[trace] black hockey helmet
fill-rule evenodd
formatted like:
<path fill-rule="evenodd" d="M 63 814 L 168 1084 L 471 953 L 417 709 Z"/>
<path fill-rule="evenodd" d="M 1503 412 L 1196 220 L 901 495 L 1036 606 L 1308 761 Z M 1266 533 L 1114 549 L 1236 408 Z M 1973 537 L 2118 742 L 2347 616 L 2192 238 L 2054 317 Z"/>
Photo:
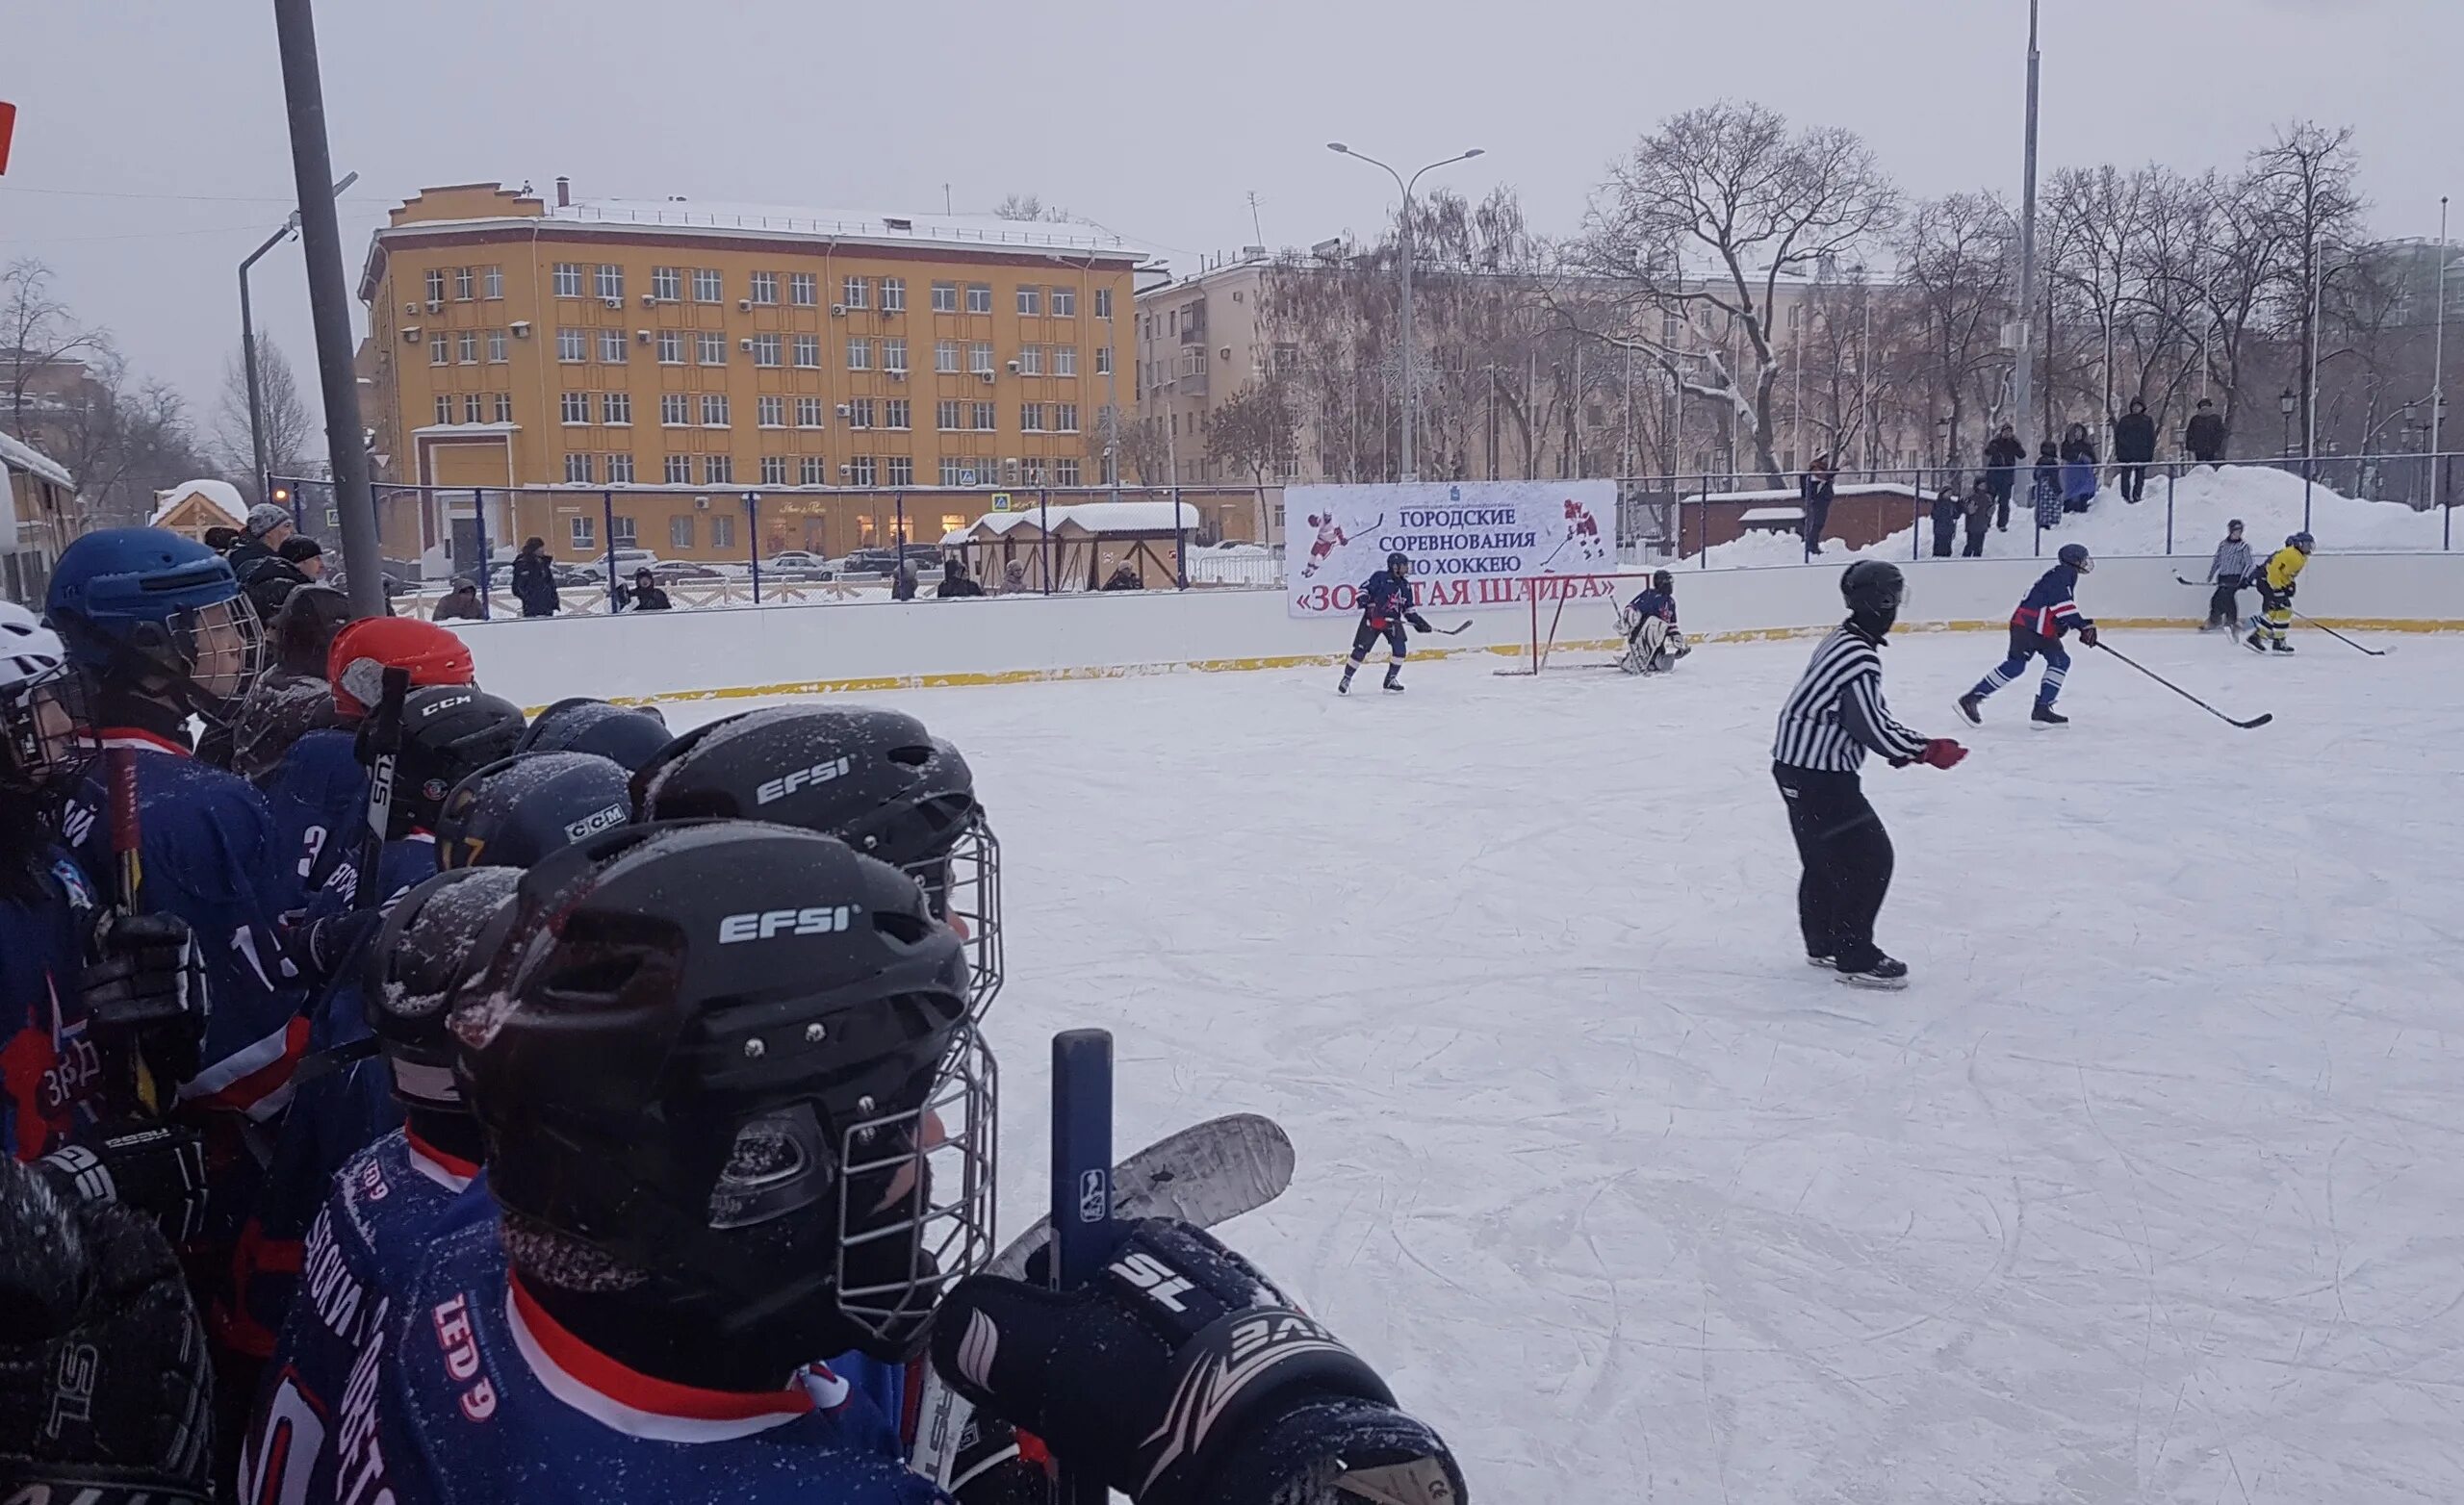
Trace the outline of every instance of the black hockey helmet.
<path fill-rule="evenodd" d="M 518 752 L 580 752 L 607 757 L 629 771 L 640 769 L 673 735 L 655 708 L 620 706 L 598 699 L 578 697 L 557 701 L 542 711 L 525 735 Z"/>
<path fill-rule="evenodd" d="M 1665 569 L 1654 571 L 1651 579 L 1653 588 L 1665 594 L 1673 592 L 1674 578 L 1673 573 Z"/>
<path fill-rule="evenodd" d="M 1387 557 L 1386 566 L 1389 571 L 1399 575 L 1408 574 L 1410 562 L 1408 556 L 1400 550 L 1391 552 Z"/>
<path fill-rule="evenodd" d="M 1859 560 L 1848 567 L 1839 580 L 1843 599 L 1854 620 L 1877 633 L 1887 632 L 1905 598 L 1905 577 L 1893 564 L 1876 560 Z"/>
<path fill-rule="evenodd" d="M 507 700 L 466 686 L 423 686 L 410 691 L 403 700 L 402 743 L 396 768 L 390 838 L 398 839 L 414 829 L 434 829 L 449 791 L 470 773 L 512 754 L 526 726 L 522 710 Z"/>
<path fill-rule="evenodd" d="M 2092 573 L 2095 564 L 2087 546 L 2079 543 L 2070 543 L 2063 546 L 2058 551 L 2057 559 L 2060 564 L 2073 568 L 2083 574 Z"/>
<path fill-rule="evenodd" d="M 510 904 L 521 874 L 510 868 L 489 867 L 442 872 L 410 888 L 386 913 L 362 964 L 362 1000 L 366 1020 L 388 1065 L 394 1097 L 409 1111 L 467 1116 L 468 1110 L 453 1075 L 454 1054 L 447 1022 L 454 990 L 491 953 L 479 940 L 493 919 Z"/>
<path fill-rule="evenodd" d="M 609 758 L 588 752 L 521 752 L 467 774 L 446 796 L 436 827 L 440 866 L 448 870 L 483 865 L 527 868 L 552 851 L 599 831 L 626 824 L 630 814 L 628 770 Z"/>
<path fill-rule="evenodd" d="M 893 1362 L 914 1354 L 940 1287 L 979 1266 L 988 1249 L 993 1164 L 991 1063 L 966 1021 L 966 966 L 958 938 L 932 915 L 908 876 L 815 833 L 753 822 L 686 822 L 628 826 L 562 848 L 524 874 L 490 957 L 452 1016 L 460 1083 L 485 1133 L 494 1193 L 507 1213 L 507 1244 L 526 1276 L 559 1285 L 559 1271 L 589 1269 L 707 1320 L 714 1340 L 754 1347 L 783 1371 L 850 1346 Z"/>

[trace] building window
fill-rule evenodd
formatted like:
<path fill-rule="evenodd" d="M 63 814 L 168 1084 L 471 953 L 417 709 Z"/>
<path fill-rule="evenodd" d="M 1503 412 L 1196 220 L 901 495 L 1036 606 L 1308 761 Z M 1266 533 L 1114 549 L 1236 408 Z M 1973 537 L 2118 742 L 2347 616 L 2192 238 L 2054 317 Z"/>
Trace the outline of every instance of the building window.
<path fill-rule="evenodd" d="M 508 361 L 507 332 L 501 330 L 488 330 L 486 334 L 486 361 L 492 364 L 502 364 Z"/>
<path fill-rule="evenodd" d="M 594 479 L 594 456 L 587 453 L 569 453 L 564 458 L 564 478 L 569 483 L 588 483 Z"/>
<path fill-rule="evenodd" d="M 973 343 L 970 348 L 969 369 L 971 372 L 981 374 L 991 374 L 994 369 L 994 347 L 989 342 Z"/>
<path fill-rule="evenodd" d="M 846 343 L 847 369 L 852 371 L 870 370 L 873 365 L 873 342 L 867 338 L 851 338 Z"/>
<path fill-rule="evenodd" d="M 478 335 L 476 331 L 462 331 L 457 336 L 457 359 L 462 364 L 476 364 L 478 357 Z"/>
<path fill-rule="evenodd" d="M 1079 431 L 1079 412 L 1077 404 L 1065 402 L 1053 404 L 1053 432 L 1074 433 Z"/>
<path fill-rule="evenodd" d="M 569 518 L 569 537 L 573 548 L 579 549 L 589 549 L 595 547 L 595 519 L 585 515 L 578 515 Z"/>
<path fill-rule="evenodd" d="M 710 331 L 696 331 L 697 359 L 700 365 L 707 367 L 723 366 L 726 361 L 726 340 L 723 333 Z"/>
<path fill-rule="evenodd" d="M 1021 373 L 1027 375 L 1041 375 L 1043 366 L 1043 347 L 1037 345 L 1026 345 L 1021 347 L 1019 361 Z"/>
<path fill-rule="evenodd" d="M 1041 290 L 1031 286 L 1020 286 L 1015 291 L 1016 313 L 1023 317 L 1039 316 L 1041 311 Z"/>
<path fill-rule="evenodd" d="M 788 468 L 788 458 L 781 455 L 764 455 L 760 461 L 760 483 L 764 485 L 787 485 Z"/>
<path fill-rule="evenodd" d="M 895 487 L 912 486 L 913 482 L 913 460 L 908 456 L 893 456 L 886 459 L 886 484 Z"/>
<path fill-rule="evenodd" d="M 778 301 L 778 274 L 774 271 L 754 271 L 750 278 L 750 301 L 757 305 L 775 305 Z"/>
<path fill-rule="evenodd" d="M 795 306 L 809 307 L 817 305 L 817 276 L 808 272 L 790 273 L 789 285 L 790 300 Z"/>
<path fill-rule="evenodd" d="M 876 407 L 875 398 L 856 398 L 847 404 L 850 427 L 858 429 L 868 429 L 875 426 Z"/>
<path fill-rule="evenodd" d="M 670 517 L 670 547 L 675 549 L 689 550 L 695 547 L 695 528 L 693 517 L 688 514 Z"/>
<path fill-rule="evenodd" d="M 819 456 L 805 456 L 800 460 L 799 474 L 799 483 L 808 486 L 827 485 L 827 462 Z"/>
<path fill-rule="evenodd" d="M 705 484 L 724 485 L 732 483 L 732 457 L 726 454 L 706 454 L 702 457 L 703 467 L 703 480 Z"/>
<path fill-rule="evenodd" d="M 500 299 L 503 295 L 502 267 L 493 265 L 481 268 L 482 295 L 489 299 Z"/>
<path fill-rule="evenodd" d="M 633 518 L 623 515 L 616 515 L 612 518 L 610 542 L 612 546 L 622 548 L 637 547 L 636 522 Z"/>
<path fill-rule="evenodd" d="M 978 431 L 994 431 L 997 427 L 996 405 L 990 401 L 976 401 L 971 404 L 971 417 L 970 427 Z"/>
<path fill-rule="evenodd" d="M 886 277 L 881 281 L 881 310 L 886 313 L 895 313 L 904 312 L 906 307 L 906 284 L 904 278 Z"/>
<path fill-rule="evenodd" d="M 690 421 L 690 395 L 668 392 L 660 396 L 660 418 L 663 426 L 686 426 Z"/>
<path fill-rule="evenodd" d="M 964 406 L 960 400 L 942 399 L 937 405 L 937 428 L 943 431 L 953 431 L 962 429 Z"/>
<path fill-rule="evenodd" d="M 973 463 L 961 457 L 943 456 L 939 462 L 939 484 L 946 487 L 973 484 Z"/>
<path fill-rule="evenodd" d="M 484 395 L 479 394 L 469 394 L 464 396 L 462 407 L 464 422 L 476 423 L 482 421 Z"/>
<path fill-rule="evenodd" d="M 754 364 L 757 367 L 779 367 L 782 363 L 783 337 L 776 333 L 763 333 L 752 337 Z"/>
<path fill-rule="evenodd" d="M 494 421 L 508 424 L 513 423 L 513 407 L 510 394 L 500 393 L 494 395 Z"/>
<path fill-rule="evenodd" d="M 960 342 L 949 340 L 936 341 L 935 349 L 935 370 L 941 373 L 958 373 L 962 370 Z"/>
<path fill-rule="evenodd" d="M 611 484 L 630 484 L 635 480 L 634 462 L 633 456 L 628 452 L 619 452 L 606 455 L 606 479 Z"/>
<path fill-rule="evenodd" d="M 1040 458 L 1029 458 L 1020 463 L 1019 482 L 1028 486 L 1040 487 L 1046 484 L 1045 464 Z"/>
<path fill-rule="evenodd" d="M 701 395 L 700 403 L 701 424 L 706 427 L 725 427 L 729 425 L 729 400 L 726 394 L 706 393 Z"/>
<path fill-rule="evenodd" d="M 733 548 L 735 532 L 735 518 L 731 514 L 719 514 L 711 516 L 710 547 L 714 549 L 730 549 Z"/>
<path fill-rule="evenodd" d="M 798 334 L 793 337 L 792 353 L 794 365 L 799 368 L 817 369 L 821 363 L 821 347 L 819 336 L 811 334 Z"/>
<path fill-rule="evenodd" d="M 796 400 L 796 426 L 803 428 L 820 428 L 824 426 L 825 399 L 817 396 L 799 396 Z"/>
<path fill-rule="evenodd" d="M 474 268 L 465 267 L 453 269 L 454 299 L 461 301 L 471 300 L 474 294 L 475 283 Z"/>
<path fill-rule="evenodd" d="M 882 366 L 885 370 L 904 372 L 908 370 L 908 347 L 906 340 L 902 338 L 884 339 L 882 345 Z"/>
<path fill-rule="evenodd" d="M 851 459 L 851 480 L 854 485 L 870 486 L 877 484 L 878 475 L 875 458 L 870 456 L 856 456 Z"/>
<path fill-rule="evenodd" d="M 1075 314 L 1075 289 L 1056 287 L 1050 290 L 1050 309 L 1053 316 L 1061 318 L 1073 318 Z"/>
<path fill-rule="evenodd" d="M 602 395 L 602 422 L 610 425 L 629 425 L 632 420 L 629 392 L 609 392 Z"/>
<path fill-rule="evenodd" d="M 578 297 L 582 295 L 583 275 L 580 264 L 569 263 L 555 263 L 552 269 L 552 286 L 553 295 L 559 297 Z"/>
<path fill-rule="evenodd" d="M 679 268 L 672 267 L 654 267 L 652 270 L 652 295 L 654 301 L 672 303 L 681 300 L 681 275 Z"/>
<path fill-rule="evenodd" d="M 1078 351 L 1075 346 L 1065 345 L 1052 347 L 1053 374 L 1060 376 L 1076 376 L 1078 367 Z"/>
<path fill-rule="evenodd" d="M 693 300 L 700 303 L 718 303 L 723 301 L 723 285 L 721 271 L 713 268 L 694 268 L 692 272 Z"/>
<path fill-rule="evenodd" d="M 757 424 L 761 427 L 785 427 L 785 400 L 783 396 L 775 395 L 761 395 L 757 397 Z"/>
<path fill-rule="evenodd" d="M 629 357 L 625 332 L 620 329 L 602 329 L 600 333 L 600 361 L 604 364 L 627 364 Z"/>
<path fill-rule="evenodd" d="M 883 426 L 889 429 L 905 430 L 911 428 L 911 405 L 909 399 L 890 398 L 884 401 Z"/>
<path fill-rule="evenodd" d="M 662 328 L 656 335 L 657 359 L 660 364 L 681 365 L 684 360 L 684 331 Z"/>
<path fill-rule="evenodd" d="M 450 395 L 438 395 L 434 400 L 434 421 L 437 425 L 451 425 L 455 421 L 453 415 L 453 400 Z"/>
<path fill-rule="evenodd" d="M 857 276 L 848 276 L 843 279 L 841 303 L 850 310 L 868 309 L 870 301 L 870 283 L 868 279 Z"/>
<path fill-rule="evenodd" d="M 932 311 L 936 313 L 956 313 L 958 309 L 958 289 L 954 282 L 936 281 L 931 285 L 930 299 Z"/>
<path fill-rule="evenodd" d="M 1020 404 L 1020 429 L 1026 433 L 1040 433 L 1045 430 L 1046 404 L 1030 402 Z"/>
<path fill-rule="evenodd" d="M 432 365 L 441 366 L 450 363 L 450 339 L 447 334 L 439 333 L 432 336 L 430 340 L 430 357 Z"/>
<path fill-rule="evenodd" d="M 691 459 L 690 455 L 670 453 L 663 458 L 663 480 L 670 484 L 685 484 L 691 481 Z"/>
<path fill-rule="evenodd" d="M 429 268 L 424 275 L 424 284 L 426 292 L 426 297 L 429 302 L 440 302 L 446 297 L 446 271 L 442 268 Z"/>
<path fill-rule="evenodd" d="M 991 286 L 985 283 L 969 283 L 966 288 L 966 311 L 971 314 L 990 314 L 992 310 Z"/>
<path fill-rule="evenodd" d="M 1074 458 L 1061 458 L 1054 463 L 1054 484 L 1066 487 L 1073 487 L 1081 484 L 1080 462 Z"/>
<path fill-rule="evenodd" d="M 561 422 L 568 425 L 585 424 L 589 421 L 590 395 L 582 392 L 565 392 L 560 395 L 559 410 Z"/>
<path fill-rule="evenodd" d="M 614 300 L 621 301 L 624 295 L 624 273 L 621 266 L 609 264 L 600 264 L 596 269 L 595 289 L 597 296 L 603 300 Z"/>
<path fill-rule="evenodd" d="M 559 362 L 576 363 L 587 360 L 587 331 L 580 328 L 559 328 L 556 336 Z"/>

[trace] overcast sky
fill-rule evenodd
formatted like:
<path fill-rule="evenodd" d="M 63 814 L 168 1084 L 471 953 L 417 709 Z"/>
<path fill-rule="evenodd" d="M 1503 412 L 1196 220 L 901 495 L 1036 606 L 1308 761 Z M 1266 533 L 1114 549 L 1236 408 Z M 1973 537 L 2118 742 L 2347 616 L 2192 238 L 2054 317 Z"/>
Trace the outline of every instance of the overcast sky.
<path fill-rule="evenodd" d="M 1031 191 L 1170 255 L 1177 271 L 1252 240 L 1250 191 L 1270 246 L 1376 228 L 1396 194 L 1384 176 L 1323 149 L 1334 139 L 1409 168 L 1474 145 L 1488 155 L 1430 176 L 1475 196 L 1499 181 L 1519 186 L 1535 229 L 1570 228 L 1606 161 L 1665 114 L 1730 95 L 1861 132 L 1911 192 L 2017 186 L 2026 0 L 1265 0 L 1191 4 L 1053 0 L 1028 5 L 786 0 L 529 0 L 465 6 L 330 0 L 319 9 L 335 169 L 362 174 L 342 217 L 352 269 L 388 207 L 424 184 L 574 178 L 578 196 L 683 196 L 903 212 L 987 209 L 1008 191 Z M 289 210 L 293 184 L 270 0 L 0 0 L 0 96 L 21 108 L 13 166 L 0 182 L 0 259 L 41 258 L 83 318 L 110 327 L 138 370 L 172 380 L 209 419 L 221 362 L 238 347 L 235 265 Z M 2439 195 L 2464 187 L 2464 4 L 2456 0 L 2046 0 L 2044 164 L 2229 165 L 2295 116 L 2356 126 L 2375 230 L 2390 237 L 2434 234 Z M 258 266 L 259 318 L 307 373 L 312 350 L 298 251 L 285 246 Z"/>

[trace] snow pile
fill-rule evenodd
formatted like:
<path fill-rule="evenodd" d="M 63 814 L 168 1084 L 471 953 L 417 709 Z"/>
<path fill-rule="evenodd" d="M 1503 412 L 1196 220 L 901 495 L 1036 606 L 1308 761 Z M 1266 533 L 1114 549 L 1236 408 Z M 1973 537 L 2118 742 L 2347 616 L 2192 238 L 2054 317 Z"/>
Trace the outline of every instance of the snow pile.
<path fill-rule="evenodd" d="M 39 451 L 5 433 L 0 433 L 0 467 L 29 474 L 50 482 L 64 489 L 74 490 L 74 481 L 65 469 Z"/>
<path fill-rule="evenodd" d="M 2304 482 L 2299 473 L 2253 466 L 2214 471 L 2200 467 L 2169 483 L 2162 473 L 2151 474 L 2142 503 L 2127 505 L 2109 477 L 2087 515 L 2066 515 L 2060 525 L 2045 529 L 2040 548 L 2023 471 L 2009 530 L 1988 533 L 1984 554 L 1992 558 L 2050 556 L 2065 543 L 2083 542 L 2097 556 L 2207 555 L 2222 540 L 2228 520 L 2243 519 L 2248 543 L 2263 555 L 2304 525 Z M 2400 503 L 2352 498 L 2317 483 L 2310 492 L 2308 527 L 2325 551 L 2436 551 L 2442 547 L 2443 525 L 2439 512 L 2417 512 Z M 1794 535 L 1755 534 L 1710 548 L 1707 568 L 1752 568 L 1803 563 L 1803 546 Z M 1824 558 L 1838 561 L 1863 557 L 1903 560 L 1932 553 L 1930 504 L 1926 519 L 1861 550 L 1848 548 L 1835 538 L 1825 544 Z M 2168 489 L 2171 499 L 2171 548 L 2167 548 Z M 1965 544 L 1963 521 L 1955 548 Z"/>

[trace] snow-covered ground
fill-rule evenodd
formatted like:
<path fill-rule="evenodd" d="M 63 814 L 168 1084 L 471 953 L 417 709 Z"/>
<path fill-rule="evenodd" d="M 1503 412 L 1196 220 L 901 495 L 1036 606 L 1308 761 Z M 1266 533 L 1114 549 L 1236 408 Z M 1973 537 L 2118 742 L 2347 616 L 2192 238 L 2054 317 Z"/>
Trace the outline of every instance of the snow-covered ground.
<path fill-rule="evenodd" d="M 1407 697 L 1331 694 L 1332 671 L 1193 675 L 886 696 L 968 750 L 1003 836 L 1011 982 L 990 1021 L 1005 1065 L 1004 1223 L 1021 1227 L 1044 1195 L 1047 1035 L 1070 1025 L 1116 1032 L 1121 1146 L 1234 1108 L 1275 1114 L 1300 1151 L 1291 1192 L 1226 1232 L 1370 1355 L 1458 1448 L 1486 1501 L 2456 1501 L 2464 1488 L 2464 1032 L 2456 1028 L 2464 957 L 2464 640 L 2404 637 L 2379 661 L 2298 630 L 2299 656 L 2272 661 L 2189 632 L 2131 638 L 2133 655 L 2242 715 L 2275 711 L 2272 727 L 2236 732 L 2103 656 L 2082 652 L 2064 701 L 2074 727 L 2032 733 L 2018 686 L 1970 733 L 1948 704 L 1999 652 L 1986 634 L 1917 635 L 1886 655 L 1902 718 L 1977 750 L 1955 771 L 1872 769 L 1867 780 L 1900 851 L 1881 939 L 1915 970 L 1910 992 L 1860 994 L 1803 965 L 1793 924 L 1794 859 L 1766 766 L 1771 715 L 1810 644 L 1708 645 L 1664 681 L 1580 673 L 1501 679 L 1487 658 L 1413 666 Z M 673 705 L 680 726 L 753 702 Z"/>
<path fill-rule="evenodd" d="M 2248 542 L 2263 554 L 2304 526 L 2304 485 L 2300 474 L 2254 465 L 2213 470 L 2196 467 L 2170 483 L 2162 473 L 2151 473 L 2142 503 L 2127 504 L 2108 472 L 2089 514 L 2066 516 L 2061 526 L 2043 530 L 2040 548 L 2026 497 L 2027 475 L 2022 473 L 2009 530 L 1988 534 L 1988 557 L 2052 556 L 2064 543 L 2082 542 L 2098 555 L 2153 555 L 2204 552 L 2223 538 L 2229 519 L 2244 519 Z M 2309 494 L 2308 525 L 2323 551 L 2439 550 L 2445 523 L 2437 511 L 2418 512 L 2397 502 L 2361 500 L 2336 493 L 2322 483 Z M 1753 534 L 1708 549 L 1710 568 L 1802 564 L 1803 547 L 1794 535 Z M 1915 538 L 1906 527 L 1863 550 L 1849 550 L 1835 537 L 1826 547 L 1825 557 L 1909 559 L 1912 546 L 1931 555 L 1930 510 Z M 2169 483 L 2172 547 L 2167 548 L 2167 506 Z"/>

